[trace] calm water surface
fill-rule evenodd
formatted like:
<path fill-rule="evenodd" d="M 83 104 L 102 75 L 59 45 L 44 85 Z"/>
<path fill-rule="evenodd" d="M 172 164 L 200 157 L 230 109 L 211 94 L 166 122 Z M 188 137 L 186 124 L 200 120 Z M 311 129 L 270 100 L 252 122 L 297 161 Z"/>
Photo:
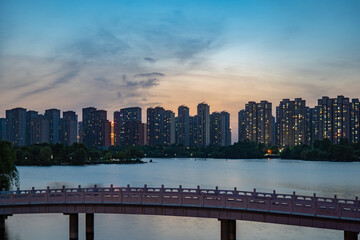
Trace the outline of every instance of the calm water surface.
<path fill-rule="evenodd" d="M 240 190 L 247 190 L 270 191 L 275 190 L 282 193 L 312 194 L 316 192 L 319 196 L 326 196 L 331 197 L 335 194 L 342 198 L 353 198 L 360 195 L 360 163 L 346 163 L 312 162 L 273 159 L 269 160 L 215 160 L 183 159 L 175 158 L 173 159 L 153 159 L 154 163 L 135 165 L 62 166 L 42 167 L 18 167 L 20 175 L 20 185 L 21 189 L 55 187 L 76 187 L 80 185 L 85 187 L 94 185 L 105 186 L 112 184 L 119 186 L 131 185 L 136 186 L 146 185 L 157 187 L 162 185 L 174 187 L 181 185 L 185 187 L 195 187 L 199 185 L 204 188 L 214 188 L 231 189 L 236 187 Z M 170 239 L 175 240 L 191 239 L 202 240 L 218 240 L 220 235 L 220 223 L 215 219 L 187 218 L 183 217 L 95 214 L 95 239 L 160 240 Z M 36 214 L 32 215 L 14 215 L 5 222 L 9 240 L 51 239 L 56 240 L 68 239 L 68 217 L 61 214 Z M 241 221 L 237 221 L 237 240 L 263 239 L 276 240 L 280 239 L 297 240 L 318 239 L 329 240 L 342 239 L 343 232 L 339 231 Z M 80 239 L 85 239 L 84 228 L 85 224 L 84 214 L 80 214 Z"/>

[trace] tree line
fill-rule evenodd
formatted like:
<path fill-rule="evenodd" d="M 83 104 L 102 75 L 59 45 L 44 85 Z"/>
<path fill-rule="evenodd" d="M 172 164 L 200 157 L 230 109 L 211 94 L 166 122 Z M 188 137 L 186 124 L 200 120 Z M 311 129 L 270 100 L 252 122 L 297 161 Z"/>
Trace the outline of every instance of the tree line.
<path fill-rule="evenodd" d="M 86 147 L 84 144 L 74 143 L 73 145 L 67 146 L 59 143 L 57 144 L 38 144 L 20 147 L 14 145 L 15 155 L 15 165 L 40 165 L 44 166 L 53 165 L 80 165 L 87 164 L 110 163 L 140 163 L 142 158 L 144 157 L 144 153 L 134 148 L 125 148 L 120 151 L 111 151 L 106 149 L 90 148 Z"/>
<path fill-rule="evenodd" d="M 328 139 L 325 139 L 321 141 L 315 141 L 313 146 L 302 144 L 289 148 L 285 148 L 281 153 L 281 159 L 297 159 L 302 160 L 325 161 L 338 161 L 343 162 L 356 161 L 360 161 L 360 143 L 351 143 L 346 139 L 341 139 L 340 144 L 335 144 L 331 143 Z"/>
<path fill-rule="evenodd" d="M 149 146 L 138 146 L 137 148 L 145 154 L 149 158 L 167 158 L 171 157 L 196 158 L 205 158 L 228 159 L 241 159 L 262 158 L 267 150 L 267 148 L 265 144 L 247 141 L 241 141 L 229 146 L 219 147 L 221 146 L 208 146 L 203 148 L 199 148 L 185 147 L 182 145 L 156 146 L 153 147 Z M 115 148 L 119 147 L 110 147 L 109 149 Z"/>

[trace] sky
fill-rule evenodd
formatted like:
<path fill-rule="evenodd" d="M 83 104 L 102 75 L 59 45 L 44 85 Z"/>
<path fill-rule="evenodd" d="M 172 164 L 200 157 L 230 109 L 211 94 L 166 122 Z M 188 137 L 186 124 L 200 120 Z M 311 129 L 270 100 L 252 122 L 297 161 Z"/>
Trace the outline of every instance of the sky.
<path fill-rule="evenodd" d="M 118 0 L 97 1 L 91 0 L 66 0 L 58 1 L 38 0 L 0 0 L 0 117 L 4 117 L 6 108 L 22 107 L 43 113 L 45 109 L 75 110 L 81 120 L 81 108 L 91 106 L 108 110 L 108 118 L 112 121 L 113 111 L 126 107 L 139 106 L 143 108 L 143 117 L 145 121 L 147 107 L 161 106 L 177 113 L 178 106 L 187 104 L 192 115 L 196 114 L 197 103 L 204 102 L 210 104 L 210 111 L 230 111 L 233 141 L 237 140 L 237 113 L 249 101 L 267 100 L 273 103 L 273 110 L 282 99 L 302 97 L 311 108 L 323 96 L 335 97 L 340 94 L 352 98 L 360 98 L 360 0 L 242 0 L 232 1 L 168 0 L 164 1 Z"/>

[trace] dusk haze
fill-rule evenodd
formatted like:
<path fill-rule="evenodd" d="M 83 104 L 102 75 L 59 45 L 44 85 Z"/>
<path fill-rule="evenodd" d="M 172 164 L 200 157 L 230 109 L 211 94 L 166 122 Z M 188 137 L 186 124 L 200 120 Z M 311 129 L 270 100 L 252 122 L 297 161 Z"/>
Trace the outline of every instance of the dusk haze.
<path fill-rule="evenodd" d="M 267 100 L 277 105 L 283 98 L 303 97 L 311 107 L 315 105 L 318 97 L 344 95 L 356 98 L 360 87 L 360 13 L 360 3 L 356 0 L 338 1 L 334 0 L 269 1 L 265 0 L 225 1 L 105 1 L 12 1 L 2 0 L 0 4 L 0 117 L 4 117 L 5 109 L 23 107 L 40 111 L 51 108 L 80 111 L 83 107 L 94 106 L 112 112 L 119 108 L 134 106 L 147 107 L 163 106 L 174 111 L 182 104 L 189 106 L 191 115 L 195 113 L 197 104 L 204 101 L 210 105 L 212 111 L 228 111 L 232 114 L 233 143 L 237 138 L 236 113 L 249 101 Z"/>
<path fill-rule="evenodd" d="M 281 239 L 358 240 L 360 227 L 360 0 L 55 0 L 0 0 L 0 240 L 65 239 L 76 240 L 80 239 L 177 240 L 189 239 L 204 240 L 277 240 Z"/>

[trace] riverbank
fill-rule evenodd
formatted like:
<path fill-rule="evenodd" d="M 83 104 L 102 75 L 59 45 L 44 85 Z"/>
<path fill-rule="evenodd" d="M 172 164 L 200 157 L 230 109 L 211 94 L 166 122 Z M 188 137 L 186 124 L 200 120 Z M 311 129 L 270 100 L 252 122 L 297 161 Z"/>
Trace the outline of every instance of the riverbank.
<path fill-rule="evenodd" d="M 80 164 L 75 164 L 60 162 L 59 163 L 53 162 L 32 162 L 34 163 L 29 162 L 21 164 L 16 164 L 16 166 L 76 166 L 95 165 L 112 164 L 116 165 L 125 164 L 142 164 L 147 163 L 147 162 L 140 160 L 131 160 L 129 161 L 99 161 L 87 162 Z"/>

